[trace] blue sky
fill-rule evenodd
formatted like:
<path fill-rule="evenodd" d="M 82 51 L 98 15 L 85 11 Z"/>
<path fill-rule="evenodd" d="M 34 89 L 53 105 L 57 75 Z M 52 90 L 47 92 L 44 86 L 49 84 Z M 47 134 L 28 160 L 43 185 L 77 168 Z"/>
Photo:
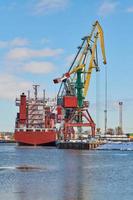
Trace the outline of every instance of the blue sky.
<path fill-rule="evenodd" d="M 133 61 L 132 57 L 133 51 L 133 41 L 132 37 L 133 33 L 133 2 L 129 0 L 114 0 L 110 1 L 98 0 L 28 0 L 19 1 L 7 0 L 0 0 L 0 71 L 0 109 L 1 113 L 0 118 L 0 130 L 7 130 L 9 131 L 14 129 L 15 120 L 17 109 L 15 106 L 15 99 L 20 93 L 24 91 L 26 92 L 36 83 L 41 85 L 40 90 L 46 88 L 47 96 L 56 95 L 59 86 L 53 84 L 52 80 L 67 71 L 74 55 L 75 54 L 83 36 L 89 33 L 95 20 L 99 20 L 100 23 L 104 30 L 106 54 L 107 58 L 108 76 L 108 127 L 115 128 L 119 123 L 118 101 L 123 101 L 123 127 L 126 132 L 133 132 L 133 122 L 132 118 L 133 108 L 133 94 L 132 89 Z M 101 70 L 98 76 L 99 82 L 99 119 L 96 115 L 96 72 L 93 73 L 89 91 L 87 97 L 90 102 L 90 112 L 95 120 L 102 129 L 104 126 L 104 78 L 105 68 L 101 63 Z"/>

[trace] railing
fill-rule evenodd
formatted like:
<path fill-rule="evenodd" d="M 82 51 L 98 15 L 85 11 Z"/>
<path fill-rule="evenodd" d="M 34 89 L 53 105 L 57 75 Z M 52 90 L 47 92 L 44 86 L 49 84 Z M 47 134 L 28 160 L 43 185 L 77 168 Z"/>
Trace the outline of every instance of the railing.
<path fill-rule="evenodd" d="M 26 132 L 30 131 L 28 132 L 32 131 L 34 132 L 37 131 L 41 131 L 39 132 L 47 131 L 45 132 L 50 131 L 56 131 L 56 128 L 16 128 L 15 131 L 18 132 L 22 132 L 20 131 Z"/>

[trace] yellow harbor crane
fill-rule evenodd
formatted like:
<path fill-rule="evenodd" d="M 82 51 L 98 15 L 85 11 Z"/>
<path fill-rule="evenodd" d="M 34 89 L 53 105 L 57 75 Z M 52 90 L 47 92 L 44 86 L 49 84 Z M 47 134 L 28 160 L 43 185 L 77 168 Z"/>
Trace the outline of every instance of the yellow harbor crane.
<path fill-rule="evenodd" d="M 99 71 L 98 60 L 98 52 L 97 48 L 98 40 L 100 40 L 100 46 L 102 54 L 103 60 L 103 64 L 106 64 L 106 59 L 104 41 L 104 36 L 102 28 L 98 21 L 97 20 L 94 24 L 91 32 L 90 35 L 86 36 L 82 39 L 83 41 L 80 47 L 78 47 L 78 51 L 67 73 L 63 74 L 64 75 L 60 78 L 54 79 L 54 83 L 57 83 L 62 82 L 57 98 L 57 99 L 61 99 L 65 96 L 76 96 L 77 100 L 77 107 L 73 108 L 74 109 L 66 107 L 68 108 L 66 110 L 68 114 L 66 116 L 66 120 L 67 122 L 69 118 L 70 120 L 71 112 L 77 112 L 77 111 L 79 107 L 80 113 L 79 111 L 80 117 L 78 117 L 78 123 L 81 123 L 81 127 L 83 125 L 82 122 L 82 114 L 81 110 L 85 107 L 84 105 L 84 101 L 86 97 L 89 87 L 92 73 L 93 69 L 96 69 L 96 71 Z M 92 123 L 94 128 L 94 124 L 93 119 L 89 126 L 91 126 Z M 61 90 L 62 85 L 64 85 L 63 89 Z"/>

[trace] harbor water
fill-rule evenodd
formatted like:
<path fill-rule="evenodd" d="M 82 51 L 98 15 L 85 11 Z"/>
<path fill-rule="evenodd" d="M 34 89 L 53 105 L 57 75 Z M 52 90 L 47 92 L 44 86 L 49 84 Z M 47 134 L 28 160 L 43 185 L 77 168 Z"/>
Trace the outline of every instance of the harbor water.
<path fill-rule="evenodd" d="M 14 144 L 0 144 L 0 199 L 3 200 L 108 200 L 133 200 L 133 151 L 105 150 L 96 150 L 92 151 L 82 150 L 67 150 L 51 148 L 37 147 L 19 147 Z"/>

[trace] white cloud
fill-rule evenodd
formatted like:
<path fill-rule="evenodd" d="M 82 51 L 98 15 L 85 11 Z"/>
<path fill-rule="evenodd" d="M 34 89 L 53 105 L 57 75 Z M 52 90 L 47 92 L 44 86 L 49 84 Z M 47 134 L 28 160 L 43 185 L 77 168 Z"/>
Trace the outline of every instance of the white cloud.
<path fill-rule="evenodd" d="M 20 37 L 16 38 L 11 41 L 10 42 L 11 46 L 25 46 L 29 44 L 29 41 L 28 40 L 24 38 L 18 38 Z"/>
<path fill-rule="evenodd" d="M 4 99 L 15 100 L 15 97 L 19 95 L 20 95 L 20 93 L 24 91 L 24 92 L 28 92 L 27 91 L 30 87 L 31 89 L 32 83 L 29 82 L 21 79 L 20 78 L 16 78 L 14 75 L 6 74 L 0 74 L 0 99 Z"/>
<path fill-rule="evenodd" d="M 48 13 L 52 11 L 62 10 L 63 9 L 67 6 L 68 0 L 36 0 L 34 5 L 33 8 L 33 13 L 36 14 L 44 14 Z"/>
<path fill-rule="evenodd" d="M 54 69 L 54 64 L 50 62 L 32 62 L 28 63 L 23 66 L 23 70 L 27 72 L 29 72 L 35 74 L 46 74 L 52 72 Z"/>
<path fill-rule="evenodd" d="M 55 57 L 59 55 L 63 52 L 63 49 L 52 49 L 48 48 L 39 50 L 35 50 L 27 48 L 15 48 L 11 50 L 10 50 L 7 55 L 8 56 L 6 56 L 8 60 L 23 60 L 31 58 L 44 57 Z"/>
<path fill-rule="evenodd" d="M 29 42 L 26 38 L 22 38 L 18 37 L 16 38 L 15 38 L 9 41 L 3 41 L 5 40 L 1 41 L 0 42 L 0 48 L 7 48 L 12 47 L 25 46 L 29 44 Z"/>
<path fill-rule="evenodd" d="M 129 13 L 133 13 L 133 6 L 129 7 L 128 7 L 126 11 Z"/>
<path fill-rule="evenodd" d="M 99 15 L 104 16 L 114 12 L 118 4 L 118 2 L 108 1 L 104 1 L 99 8 L 99 13 L 98 11 Z"/>

